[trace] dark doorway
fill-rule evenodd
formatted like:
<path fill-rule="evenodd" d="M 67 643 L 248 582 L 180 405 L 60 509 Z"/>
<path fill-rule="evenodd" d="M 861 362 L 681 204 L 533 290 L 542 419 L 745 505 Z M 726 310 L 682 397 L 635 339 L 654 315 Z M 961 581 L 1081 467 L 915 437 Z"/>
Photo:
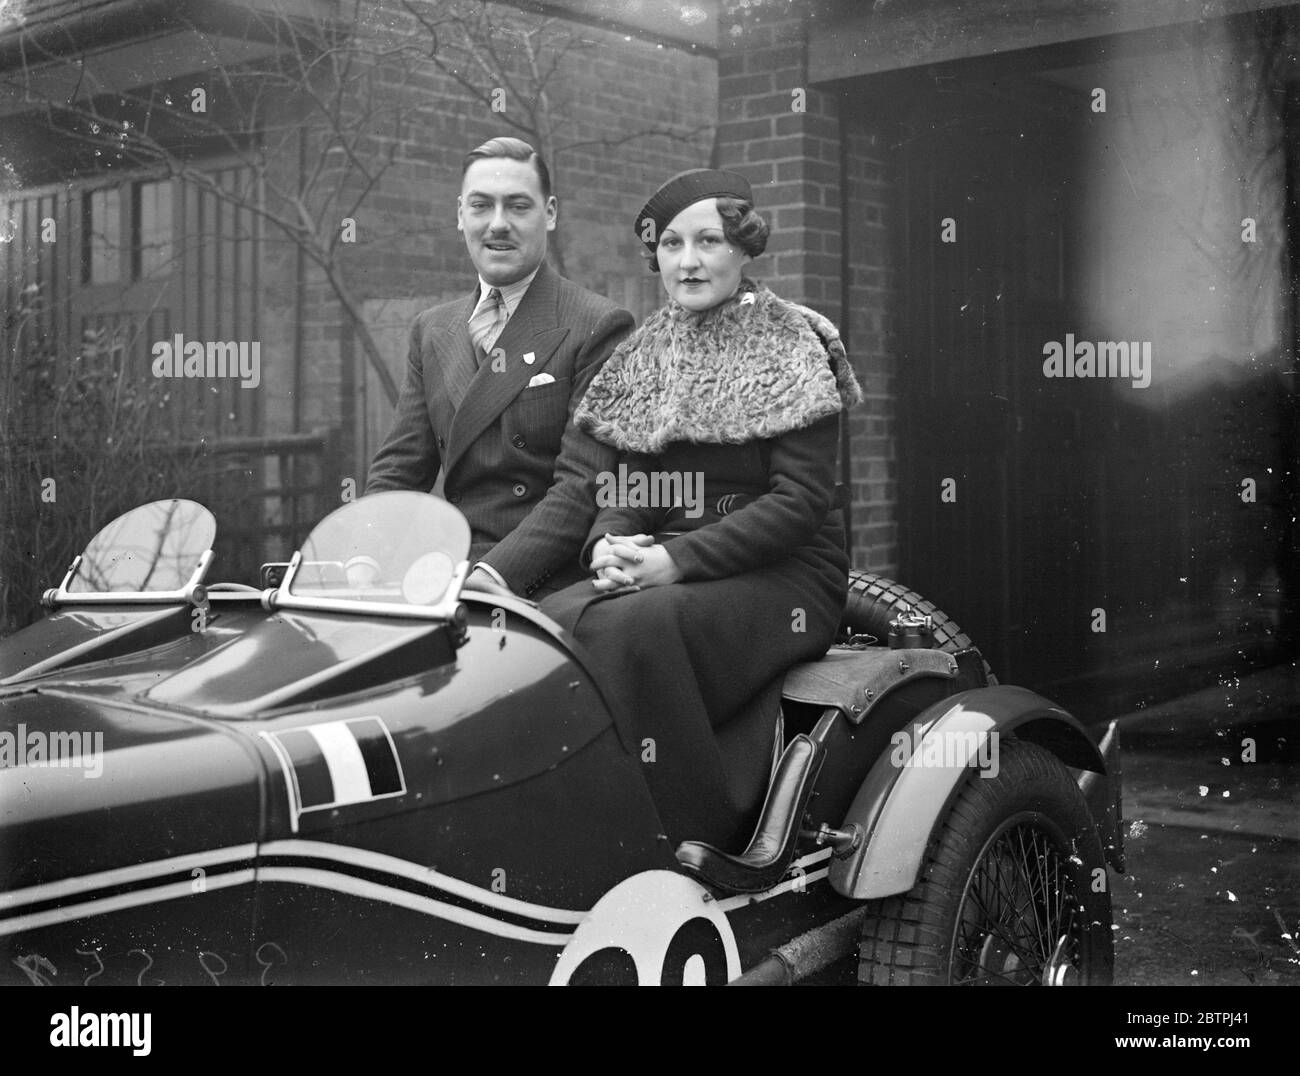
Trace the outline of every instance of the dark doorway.
<path fill-rule="evenodd" d="M 1037 688 L 1092 719 L 1208 683 L 1241 667 L 1276 659 L 1281 618 L 1282 518 L 1274 509 L 1282 490 L 1271 477 L 1286 468 L 1286 408 L 1275 378 L 1209 377 L 1203 390 L 1140 401 L 1102 380 L 1056 380 L 1043 376 L 1045 344 L 1098 339 L 1082 311 L 1079 256 L 1091 206 L 1086 188 L 1092 116 L 1087 95 L 1031 74 L 1000 78 L 992 60 L 988 72 L 945 79 L 929 72 L 912 76 L 897 124 L 899 300 L 897 403 L 900 577 L 962 623 L 1003 679 Z M 1242 475 L 1257 475 L 1263 504 L 1244 505 L 1236 494 Z"/>

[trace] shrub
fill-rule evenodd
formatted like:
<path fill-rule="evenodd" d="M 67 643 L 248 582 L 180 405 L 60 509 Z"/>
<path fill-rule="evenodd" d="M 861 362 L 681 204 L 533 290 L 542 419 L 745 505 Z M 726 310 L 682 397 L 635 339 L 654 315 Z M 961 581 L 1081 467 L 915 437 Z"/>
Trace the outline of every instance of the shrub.
<path fill-rule="evenodd" d="M 199 448 L 161 443 L 154 435 L 161 410 L 169 403 L 164 383 L 125 376 L 122 346 L 103 332 L 86 335 L 79 354 L 64 358 L 40 330 L 40 293 L 31 285 L 23 293 L 17 310 L 7 313 L 0 335 L 5 346 L 0 378 L 0 635 L 19 629 L 41 616 L 40 596 L 44 589 L 58 584 L 72 559 L 100 527 L 137 504 L 164 497 L 183 496 L 195 487 L 201 468 Z"/>

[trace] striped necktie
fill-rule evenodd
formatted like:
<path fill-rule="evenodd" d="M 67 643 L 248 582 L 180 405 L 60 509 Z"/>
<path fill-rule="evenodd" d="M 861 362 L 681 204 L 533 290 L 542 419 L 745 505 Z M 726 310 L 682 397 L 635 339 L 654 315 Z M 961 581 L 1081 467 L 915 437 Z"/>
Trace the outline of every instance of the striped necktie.
<path fill-rule="evenodd" d="M 468 323 L 471 338 L 480 356 L 485 356 L 499 335 L 505 320 L 506 310 L 501 293 L 498 289 L 492 288 L 480 301 Z"/>

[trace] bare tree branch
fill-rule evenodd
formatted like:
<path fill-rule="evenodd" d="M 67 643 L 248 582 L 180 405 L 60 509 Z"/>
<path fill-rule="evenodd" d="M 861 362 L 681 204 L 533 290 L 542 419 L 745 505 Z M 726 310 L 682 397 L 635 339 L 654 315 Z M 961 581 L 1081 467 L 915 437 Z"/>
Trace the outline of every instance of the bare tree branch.
<path fill-rule="evenodd" d="M 22 42 L 24 62 L 17 79 L 5 79 L 6 86 L 40 110 L 71 152 L 85 155 L 82 167 L 174 177 L 228 206 L 247 211 L 262 227 L 262 242 L 290 244 L 318 271 L 353 327 L 353 337 L 391 402 L 398 391 L 367 321 L 364 304 L 350 275 L 351 251 L 342 243 L 341 220 L 363 214 L 398 163 L 408 125 L 446 113 L 450 87 L 540 149 L 560 177 L 571 153 L 588 150 L 614 151 L 647 138 L 693 145 L 712 125 L 655 124 L 622 133 L 592 135 L 579 127 L 566 92 L 592 43 L 574 27 L 549 17 L 477 0 L 400 0 L 398 24 L 368 25 L 369 4 L 355 0 L 335 22 L 293 26 L 294 44 L 267 57 L 235 65 L 222 63 L 219 48 L 196 26 L 192 35 L 205 51 L 203 87 L 222 107 L 195 113 L 176 81 L 125 91 L 101 85 L 89 54 L 68 56 Z M 228 187 L 208 173 L 213 153 L 225 156 L 245 171 L 247 179 Z M 404 226 L 368 229 L 366 243 L 412 232 Z M 311 141 L 304 168 L 290 167 L 303 137 Z M 550 245 L 562 272 L 565 250 L 558 232 Z M 430 75 L 447 80 L 430 94 Z M 506 92 L 505 111 L 500 111 L 497 90 Z"/>

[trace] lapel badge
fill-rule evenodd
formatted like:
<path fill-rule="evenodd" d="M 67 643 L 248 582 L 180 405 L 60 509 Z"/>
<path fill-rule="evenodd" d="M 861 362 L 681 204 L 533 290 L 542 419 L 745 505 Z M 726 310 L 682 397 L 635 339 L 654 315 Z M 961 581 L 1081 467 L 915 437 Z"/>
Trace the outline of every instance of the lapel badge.
<path fill-rule="evenodd" d="M 523 360 L 525 364 L 532 365 L 537 360 L 534 352 L 530 351 L 523 355 Z"/>

